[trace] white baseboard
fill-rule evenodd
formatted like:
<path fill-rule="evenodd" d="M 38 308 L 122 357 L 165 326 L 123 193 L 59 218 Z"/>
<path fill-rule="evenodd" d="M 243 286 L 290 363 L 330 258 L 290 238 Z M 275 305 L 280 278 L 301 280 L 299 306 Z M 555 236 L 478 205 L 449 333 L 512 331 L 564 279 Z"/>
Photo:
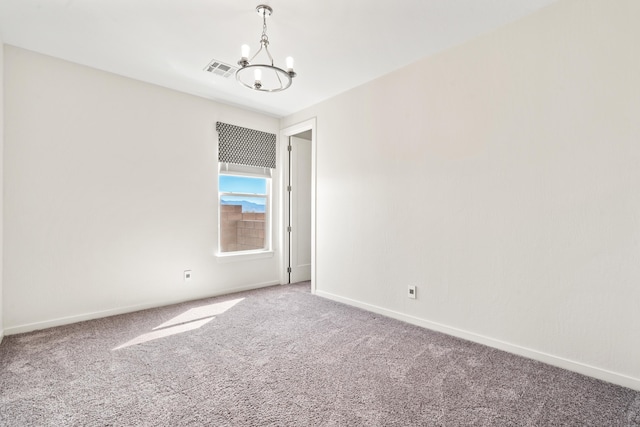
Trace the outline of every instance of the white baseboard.
<path fill-rule="evenodd" d="M 640 391 L 640 379 L 631 377 L 596 367 L 513 344 L 467 331 L 402 313 L 319 290 L 314 293 L 321 297 L 356 307 L 388 317 L 422 327 L 481 344 L 571 371 L 632 389 Z"/>
<path fill-rule="evenodd" d="M 233 288 L 228 288 L 217 290 L 213 293 L 193 298 L 168 300 L 158 301 L 98 311 L 86 313 L 31 323 L 8 327 L 4 331 L 5 336 L 28 332 L 90 320 L 138 311 L 153 308 L 213 297 L 261 288 L 280 284 L 279 280 L 266 282 Z"/>

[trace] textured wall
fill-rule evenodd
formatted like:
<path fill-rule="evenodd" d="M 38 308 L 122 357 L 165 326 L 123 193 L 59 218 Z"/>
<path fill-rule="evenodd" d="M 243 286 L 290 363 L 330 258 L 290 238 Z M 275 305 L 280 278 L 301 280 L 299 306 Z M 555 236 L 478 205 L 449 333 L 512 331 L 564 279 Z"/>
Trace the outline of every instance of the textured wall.
<path fill-rule="evenodd" d="M 614 2 L 567 0 L 462 46 L 421 61 L 285 119 L 284 126 L 317 116 L 317 287 L 318 293 L 628 385 L 640 388 L 640 212 L 640 143 L 640 55 L 636 46 L 640 36 L 640 2 L 628 0 Z M 408 284 L 418 285 L 418 300 L 409 300 L 406 295 Z"/>
<path fill-rule="evenodd" d="M 280 263 L 277 257 L 250 261 L 219 263 L 215 256 L 218 236 L 216 120 L 278 134 L 279 120 L 12 47 L 7 47 L 5 54 L 5 157 L 5 231 L 5 327 L 11 332 L 155 305 L 279 282 Z M 193 271 L 192 281 L 183 283 L 183 269 Z"/>

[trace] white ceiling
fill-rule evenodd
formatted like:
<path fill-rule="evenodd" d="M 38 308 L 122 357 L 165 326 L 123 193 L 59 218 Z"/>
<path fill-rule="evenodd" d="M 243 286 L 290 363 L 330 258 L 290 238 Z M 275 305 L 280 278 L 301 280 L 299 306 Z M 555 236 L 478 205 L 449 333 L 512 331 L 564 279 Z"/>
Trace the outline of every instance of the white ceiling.
<path fill-rule="evenodd" d="M 262 19 L 254 10 L 261 0 L 0 0 L 0 34 L 5 43 L 173 89 L 277 116 L 288 115 L 425 57 L 459 44 L 527 15 L 558 0 L 400 0 L 393 2 L 354 0 L 262 0 L 275 10 L 267 21 L 270 46 L 276 65 L 283 67 L 286 55 L 295 57 L 297 75 L 291 88 L 281 93 L 258 93 L 240 86 L 233 78 L 227 79 L 202 71 L 211 59 L 216 59 L 235 66 L 240 54 L 240 45 L 247 43 L 256 51 L 262 28 Z"/>

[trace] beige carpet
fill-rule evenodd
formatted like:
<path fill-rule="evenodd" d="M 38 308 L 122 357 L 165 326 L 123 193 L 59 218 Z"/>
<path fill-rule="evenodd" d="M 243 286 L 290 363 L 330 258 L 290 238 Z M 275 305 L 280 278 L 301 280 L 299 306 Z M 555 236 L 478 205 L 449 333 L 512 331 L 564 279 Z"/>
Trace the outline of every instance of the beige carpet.
<path fill-rule="evenodd" d="M 310 295 L 307 284 L 275 287 L 6 337 L 0 346 L 0 425 L 5 426 L 463 426 L 640 426 L 640 393 L 376 315 Z"/>

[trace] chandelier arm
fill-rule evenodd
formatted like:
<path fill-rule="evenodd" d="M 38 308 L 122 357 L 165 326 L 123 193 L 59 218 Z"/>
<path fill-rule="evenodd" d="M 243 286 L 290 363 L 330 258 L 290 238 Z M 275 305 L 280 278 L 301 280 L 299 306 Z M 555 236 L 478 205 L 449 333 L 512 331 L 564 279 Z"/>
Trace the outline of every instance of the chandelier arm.
<path fill-rule="evenodd" d="M 271 65 L 274 66 L 274 61 L 272 55 L 271 55 L 267 45 L 264 45 L 264 48 L 271 62 Z"/>
<path fill-rule="evenodd" d="M 280 73 L 278 72 L 275 73 L 275 74 L 279 82 L 281 90 L 283 87 L 284 86 L 280 77 Z"/>
<path fill-rule="evenodd" d="M 262 51 L 263 47 L 263 45 L 261 44 L 259 49 L 258 50 L 248 61 L 250 63 L 252 63 L 253 59 Z"/>

